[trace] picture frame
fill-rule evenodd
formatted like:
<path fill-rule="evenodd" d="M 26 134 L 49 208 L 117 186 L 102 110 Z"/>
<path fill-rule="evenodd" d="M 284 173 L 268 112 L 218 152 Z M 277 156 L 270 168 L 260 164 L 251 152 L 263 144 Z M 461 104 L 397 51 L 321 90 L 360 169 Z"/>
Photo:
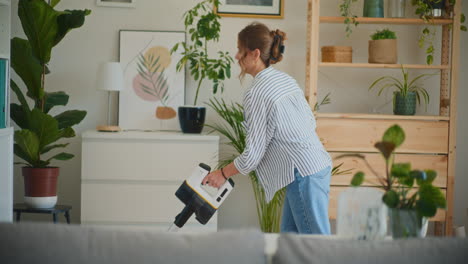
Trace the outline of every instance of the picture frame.
<path fill-rule="evenodd" d="M 263 18 L 269 18 L 280 19 L 284 18 L 284 0 L 220 0 L 220 4 L 215 11 L 218 15 L 226 17 L 240 17 Z"/>
<path fill-rule="evenodd" d="M 136 4 L 136 0 L 96 0 L 96 6 L 111 7 L 130 8 L 135 8 Z"/>
<path fill-rule="evenodd" d="M 185 105 L 185 67 L 178 72 L 175 65 L 182 57 L 182 48 L 171 55 L 170 51 L 175 44 L 186 41 L 185 31 L 128 30 L 119 30 L 119 59 L 123 68 L 124 78 L 124 90 L 119 93 L 119 126 L 125 130 L 166 131 L 181 131 L 177 115 L 178 107 Z"/>

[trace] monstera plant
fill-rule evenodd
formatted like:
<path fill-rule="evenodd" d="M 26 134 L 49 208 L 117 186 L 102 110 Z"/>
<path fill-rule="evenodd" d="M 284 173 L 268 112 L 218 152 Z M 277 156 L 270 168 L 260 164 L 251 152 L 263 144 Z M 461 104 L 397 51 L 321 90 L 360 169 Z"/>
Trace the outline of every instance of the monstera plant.
<path fill-rule="evenodd" d="M 61 139 L 74 137 L 75 133 L 72 127 L 82 121 L 86 115 L 86 111 L 74 110 L 68 110 L 61 113 L 52 115 L 51 110 L 56 106 L 64 106 L 68 103 L 69 97 L 65 92 L 46 92 L 46 77 L 50 72 L 48 66 L 53 48 L 63 39 L 70 30 L 81 27 L 85 20 L 85 16 L 90 14 L 91 10 L 72 10 L 58 11 L 53 8 L 61 1 L 53 0 L 48 3 L 43 0 L 19 0 L 18 7 L 18 14 L 26 39 L 16 37 L 11 40 L 11 66 L 24 84 L 11 80 L 11 87 L 18 99 L 19 104 L 11 103 L 11 118 L 20 129 L 14 132 L 14 154 L 24 161 L 17 163 L 25 165 L 22 170 L 25 181 L 25 202 L 32 207 L 45 208 L 54 206 L 57 200 L 56 187 L 59 168 L 50 166 L 52 160 L 70 160 L 74 155 L 64 152 L 55 153 L 57 149 L 66 147 L 69 143 L 56 143 Z M 20 89 L 25 86 L 25 93 Z M 32 103 L 31 107 L 28 101 Z"/>

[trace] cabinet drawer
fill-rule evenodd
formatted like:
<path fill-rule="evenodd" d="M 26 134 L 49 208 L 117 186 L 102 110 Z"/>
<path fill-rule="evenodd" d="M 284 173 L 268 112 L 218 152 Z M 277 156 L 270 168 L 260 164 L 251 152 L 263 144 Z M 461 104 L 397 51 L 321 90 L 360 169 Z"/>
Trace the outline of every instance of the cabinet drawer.
<path fill-rule="evenodd" d="M 338 200 L 339 198 L 340 193 L 344 191 L 348 188 L 351 188 L 349 187 L 342 187 L 332 186 L 330 192 L 329 197 L 330 201 L 329 208 L 329 218 L 332 219 L 336 219 L 337 215 Z M 429 220 L 431 221 L 445 221 L 445 210 L 443 210 L 439 209 L 434 217 Z M 442 190 L 445 196 L 446 194 L 446 190 Z"/>
<path fill-rule="evenodd" d="M 180 213 L 184 205 L 175 195 L 176 190 L 181 185 L 167 185 L 146 183 L 142 184 L 134 183 L 130 184 L 126 183 L 89 183 L 83 182 L 82 187 L 81 218 L 82 222 L 131 223 L 133 224 L 152 223 L 156 224 L 167 223 L 167 229 L 174 220 L 176 215 Z M 202 225 L 197 223 L 194 214 L 189 221 L 191 225 Z M 217 218 L 215 214 L 208 224 L 216 226 Z"/>
<path fill-rule="evenodd" d="M 444 188 L 447 187 L 447 155 L 435 155 L 413 154 L 396 154 L 395 163 L 410 162 L 413 169 L 431 169 L 437 171 L 437 177 L 433 184 L 436 186 Z M 365 173 L 366 177 L 363 185 L 368 186 L 379 186 L 378 181 L 376 176 L 372 174 L 368 167 L 364 164 L 366 163 L 360 159 L 352 157 L 348 157 L 337 160 L 334 158 L 345 153 L 336 152 L 332 152 L 331 155 L 335 166 L 343 163 L 339 170 L 353 169 L 351 173 L 346 175 L 340 175 L 332 176 L 332 185 L 336 185 L 349 186 L 352 178 L 356 172 L 361 171 Z M 359 153 L 365 156 L 370 165 L 383 177 L 385 174 L 385 161 L 380 153 Z"/>
<path fill-rule="evenodd" d="M 99 179 L 103 180 L 107 179 L 118 180 L 154 180 L 154 179 L 166 181 L 181 182 L 191 175 L 193 170 L 200 163 L 205 163 L 213 167 L 216 166 L 218 158 L 218 142 L 193 142 L 183 141 L 179 142 L 171 141 L 129 140 L 102 140 L 84 139 L 82 146 L 82 179 Z"/>
<path fill-rule="evenodd" d="M 362 152 L 376 152 L 374 144 L 382 139 L 382 136 L 386 129 L 395 124 L 399 124 L 405 130 L 406 139 L 404 143 L 398 148 L 398 152 L 405 153 L 423 153 L 448 154 L 448 121 L 432 121 L 410 120 L 393 120 L 334 118 L 319 117 L 317 119 L 317 132 L 327 150 L 337 152 L 341 151 Z"/>

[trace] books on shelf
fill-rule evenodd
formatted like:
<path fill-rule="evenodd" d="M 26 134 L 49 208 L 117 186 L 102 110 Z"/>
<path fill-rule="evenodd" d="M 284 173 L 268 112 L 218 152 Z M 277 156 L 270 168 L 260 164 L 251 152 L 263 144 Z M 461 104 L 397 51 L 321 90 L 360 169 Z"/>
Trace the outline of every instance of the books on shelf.
<path fill-rule="evenodd" d="M 8 110 L 7 112 L 8 106 L 8 96 L 9 66 L 9 61 L 6 59 L 0 59 L 0 129 L 5 128 L 6 128 L 7 124 L 8 116 Z"/>

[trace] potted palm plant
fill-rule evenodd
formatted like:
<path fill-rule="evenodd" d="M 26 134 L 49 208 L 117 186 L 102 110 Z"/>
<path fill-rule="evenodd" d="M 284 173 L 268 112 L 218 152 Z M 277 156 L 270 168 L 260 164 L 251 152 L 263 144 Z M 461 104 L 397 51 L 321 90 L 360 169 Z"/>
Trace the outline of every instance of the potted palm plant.
<path fill-rule="evenodd" d="M 369 46 L 368 51 L 369 55 L 368 62 L 371 63 L 394 64 L 397 63 L 397 38 L 395 32 L 388 29 L 381 30 L 377 30 L 374 34 L 371 35 L 371 40 L 369 40 Z"/>
<path fill-rule="evenodd" d="M 209 55 L 208 48 L 209 42 L 218 42 L 220 35 L 220 16 L 214 12 L 213 7 L 217 9 L 220 4 L 218 0 L 203 0 L 184 14 L 184 22 L 186 34 L 190 35 L 190 42 L 184 42 L 178 43 L 171 49 L 171 53 L 176 52 L 182 46 L 182 57 L 177 64 L 176 70 L 179 71 L 188 63 L 190 72 L 197 84 L 193 105 L 180 107 L 179 106 L 178 113 L 181 128 L 184 133 L 199 133 L 202 131 L 206 114 L 206 107 L 197 105 L 199 93 L 202 84 L 205 79 L 213 81 L 212 91 L 214 95 L 219 90 L 224 91 L 224 85 L 223 81 L 231 76 L 231 63 L 234 61 L 228 52 L 219 51 L 216 58 Z"/>
<path fill-rule="evenodd" d="M 49 208 L 55 206 L 57 199 L 56 186 L 60 168 L 51 166 L 51 160 L 70 160 L 75 155 L 65 152 L 61 152 L 49 155 L 53 150 L 66 147 L 69 143 L 56 143 L 59 139 L 75 137 L 75 133 L 72 127 L 82 121 L 86 115 L 86 111 L 70 110 L 54 115 L 50 113 L 54 106 L 64 106 L 68 103 L 69 97 L 65 92 L 49 92 L 45 91 L 46 83 L 46 75 L 50 72 L 48 66 L 51 56 L 52 48 L 58 44 L 71 29 L 82 27 L 86 16 L 90 14 L 91 10 L 73 10 L 57 11 L 53 8 L 61 1 L 56 0 L 49 4 L 42 0 L 19 0 L 18 13 L 27 40 L 16 37 L 11 40 L 11 65 L 26 87 L 26 96 L 33 100 L 33 106 L 29 105 L 24 94 L 15 81 L 11 79 L 11 88 L 18 98 L 19 104 L 11 103 L 11 118 L 20 129 L 14 132 L 14 154 L 24 161 L 17 164 L 25 165 L 22 169 L 25 187 L 25 202 L 32 207 L 41 208 Z"/>
<path fill-rule="evenodd" d="M 438 174 L 433 170 L 428 169 L 424 170 L 415 170 L 411 168 L 411 163 L 394 163 L 396 149 L 403 144 L 405 138 L 405 134 L 402 128 L 398 125 L 394 125 L 386 130 L 381 141 L 376 143 L 375 147 L 382 155 L 385 160 L 386 168 L 383 175 L 372 168 L 363 155 L 359 154 L 344 154 L 337 157 L 339 159 L 347 157 L 354 157 L 365 161 L 365 163 L 377 178 L 380 184 L 379 188 L 385 192 L 382 198 L 383 202 L 389 207 L 389 215 L 393 238 L 410 237 L 419 237 L 424 236 L 425 232 L 423 227 L 427 222 L 427 218 L 435 216 L 438 208 L 445 209 L 446 205 L 445 197 L 439 188 L 431 185 Z M 366 175 L 362 172 L 357 172 L 354 176 L 351 182 L 351 186 L 360 186 L 364 181 Z"/>
<path fill-rule="evenodd" d="M 385 89 L 394 88 L 397 90 L 394 92 L 393 103 L 393 108 L 394 114 L 399 115 L 414 115 L 416 110 L 416 103 L 421 104 L 422 98 L 426 106 L 429 102 L 430 98 L 428 93 L 426 89 L 418 85 L 417 81 L 424 77 L 432 76 L 436 74 L 421 74 L 410 80 L 408 70 L 407 72 L 402 65 L 401 69 L 403 78 L 400 80 L 394 77 L 390 76 L 385 76 L 381 77 L 373 82 L 369 88 L 371 90 L 379 85 L 381 86 L 378 93 L 379 97 Z"/>

